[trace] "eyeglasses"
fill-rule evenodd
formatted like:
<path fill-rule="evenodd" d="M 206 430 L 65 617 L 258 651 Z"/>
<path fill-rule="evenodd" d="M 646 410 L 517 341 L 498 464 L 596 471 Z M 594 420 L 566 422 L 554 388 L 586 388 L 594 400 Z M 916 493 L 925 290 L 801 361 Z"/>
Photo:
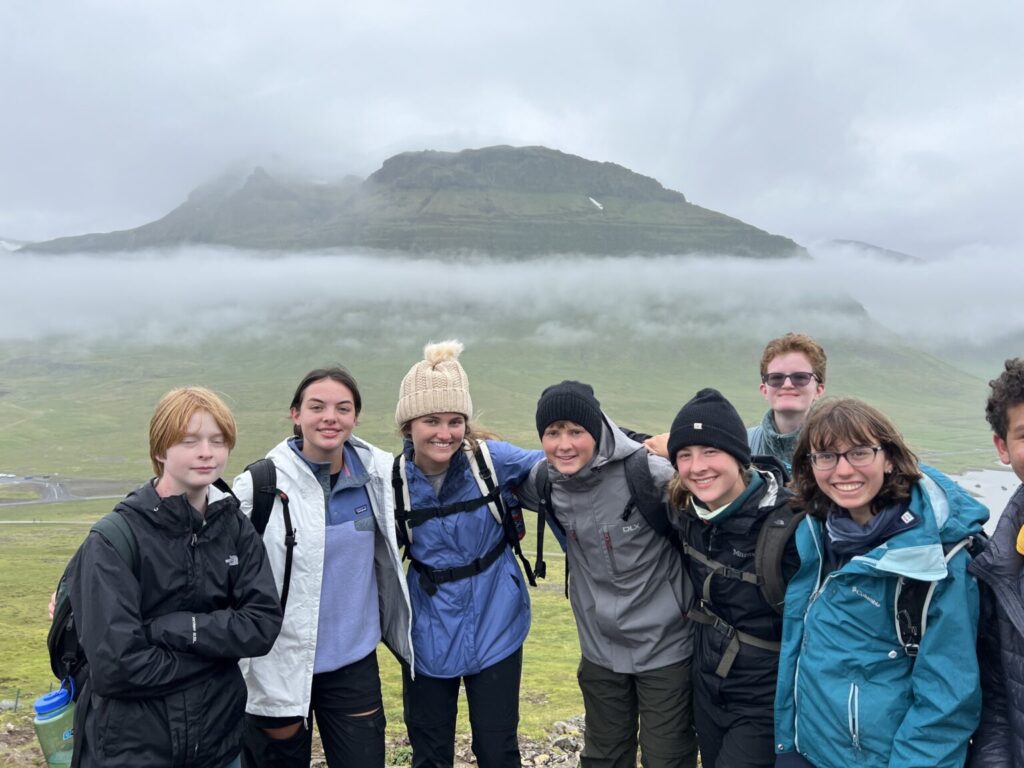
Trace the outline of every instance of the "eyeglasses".
<path fill-rule="evenodd" d="M 791 381 L 794 387 L 804 387 L 817 377 L 811 372 L 801 372 L 785 373 L 777 372 L 765 374 L 762 378 L 763 383 L 772 388 L 779 388 L 783 386 L 787 378 Z"/>
<path fill-rule="evenodd" d="M 809 457 L 812 465 L 815 469 L 824 470 L 834 469 L 838 464 L 840 458 L 845 458 L 848 464 L 853 467 L 862 467 L 871 464 L 878 452 L 883 448 L 879 446 L 858 446 L 843 452 L 833 452 L 829 451 L 810 453 Z"/>

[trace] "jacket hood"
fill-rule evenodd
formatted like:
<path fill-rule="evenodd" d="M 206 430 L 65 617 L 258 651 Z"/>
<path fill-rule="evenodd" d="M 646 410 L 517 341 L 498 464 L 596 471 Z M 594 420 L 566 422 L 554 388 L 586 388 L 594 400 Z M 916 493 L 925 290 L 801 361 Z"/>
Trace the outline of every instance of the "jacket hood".
<path fill-rule="evenodd" d="M 853 558 L 849 566 L 888 572 L 922 581 L 940 581 L 948 575 L 944 545 L 951 547 L 971 536 L 980 534 L 984 523 L 989 517 L 988 509 L 947 476 L 928 466 L 921 465 L 922 478 L 912 487 L 909 510 L 922 520 L 921 524 L 893 537 L 864 555 Z"/>
<path fill-rule="evenodd" d="M 626 436 L 610 417 L 602 411 L 603 429 L 600 443 L 597 447 L 591 466 L 599 467 L 610 462 L 620 461 L 636 451 L 642 445 Z"/>
<path fill-rule="evenodd" d="M 204 517 L 197 512 L 188 501 L 185 495 L 162 497 L 155 490 L 155 477 L 129 493 L 118 505 L 134 512 L 147 520 L 155 526 L 173 530 L 181 530 L 184 526 L 196 531 L 204 526 Z M 207 522 L 218 514 L 225 499 L 234 499 L 233 494 L 214 485 L 208 488 L 208 502 L 205 520 Z"/>

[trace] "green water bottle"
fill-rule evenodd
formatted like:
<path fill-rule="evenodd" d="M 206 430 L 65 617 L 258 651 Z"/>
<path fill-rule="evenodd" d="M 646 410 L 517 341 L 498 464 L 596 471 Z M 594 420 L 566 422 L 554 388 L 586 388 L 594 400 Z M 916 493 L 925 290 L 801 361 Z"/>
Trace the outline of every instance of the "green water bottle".
<path fill-rule="evenodd" d="M 35 715 L 33 723 L 48 766 L 69 766 L 72 760 L 73 748 L 73 724 L 75 708 L 73 697 L 73 682 L 68 687 L 62 686 L 57 690 L 40 697 L 34 703 Z"/>

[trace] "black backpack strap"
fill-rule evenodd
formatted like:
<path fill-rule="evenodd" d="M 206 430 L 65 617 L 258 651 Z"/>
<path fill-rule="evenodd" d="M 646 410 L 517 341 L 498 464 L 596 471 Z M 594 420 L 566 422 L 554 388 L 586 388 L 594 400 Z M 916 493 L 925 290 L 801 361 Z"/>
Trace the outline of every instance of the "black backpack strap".
<path fill-rule="evenodd" d="M 907 656 L 913 659 L 918 655 L 920 645 L 927 628 L 927 614 L 937 582 L 927 582 L 900 576 L 898 581 L 895 601 L 896 611 L 895 618 L 897 637 Z M 967 550 L 973 557 L 986 547 L 987 541 L 983 534 L 976 537 L 970 536 L 956 543 L 943 545 L 944 559 L 947 564 L 962 549 Z"/>
<path fill-rule="evenodd" d="M 641 447 L 625 458 L 624 463 L 625 476 L 630 493 L 630 504 L 638 509 L 650 527 L 659 535 L 668 536 L 673 532 L 668 517 L 667 505 L 664 500 L 662 491 L 656 487 L 649 466 L 647 448 Z M 631 508 L 627 506 L 623 516 L 628 517 Z"/>
<path fill-rule="evenodd" d="M 421 586 L 428 595 L 433 596 L 437 591 L 438 585 L 471 577 L 482 572 L 499 559 L 507 545 L 506 541 L 501 541 L 490 550 L 486 554 L 463 566 L 445 569 L 433 569 L 417 560 L 410 558 L 411 565 L 419 574 Z"/>
<path fill-rule="evenodd" d="M 765 518 L 759 532 L 755 548 L 755 572 L 759 578 L 763 597 L 776 613 L 782 615 L 787 584 L 784 578 L 782 567 L 785 551 L 799 524 L 806 515 L 806 511 L 796 511 L 786 504 L 773 509 Z"/>
<path fill-rule="evenodd" d="M 265 458 L 256 461 L 247 466 L 245 470 L 252 476 L 253 496 L 253 507 L 250 519 L 258 534 L 263 537 L 276 500 L 281 500 L 284 531 L 285 562 L 280 602 L 283 612 L 287 604 L 293 560 L 293 551 L 296 545 L 296 534 L 291 521 L 288 496 L 276 486 L 276 466 L 271 459 Z"/>
<path fill-rule="evenodd" d="M 136 538 L 124 515 L 115 509 L 96 522 L 91 530 L 98 533 L 113 546 L 122 560 L 131 567 L 133 575 L 138 579 L 140 574 L 140 558 Z"/>
<path fill-rule="evenodd" d="M 538 518 L 537 549 L 536 564 L 534 570 L 538 578 L 546 578 L 546 562 L 543 558 L 543 546 L 546 522 L 550 520 L 552 527 L 557 529 L 563 541 L 567 542 L 567 535 L 564 528 L 555 515 L 552 502 L 552 483 L 550 477 L 550 468 L 546 460 L 539 463 L 536 474 L 534 478 L 535 492 L 539 500 L 537 514 Z M 568 561 L 569 555 L 567 545 L 565 551 L 565 569 L 564 592 L 568 599 L 569 567 Z"/>

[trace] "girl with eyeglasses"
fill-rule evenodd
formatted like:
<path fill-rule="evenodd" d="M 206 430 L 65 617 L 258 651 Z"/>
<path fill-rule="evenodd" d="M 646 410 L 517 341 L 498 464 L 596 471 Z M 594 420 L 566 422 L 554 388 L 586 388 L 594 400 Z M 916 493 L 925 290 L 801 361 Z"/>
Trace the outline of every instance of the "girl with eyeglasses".
<path fill-rule="evenodd" d="M 854 398 L 823 399 L 810 413 L 795 450 L 793 464 L 794 503 L 809 512 L 796 534 L 801 566 L 787 588 L 775 714 L 776 765 L 839 768 L 852 765 L 947 768 L 964 765 L 969 740 L 978 723 L 981 703 L 978 663 L 975 652 L 979 604 L 978 584 L 968 572 L 970 539 L 980 533 L 989 511 L 943 474 L 920 464 L 889 419 L 876 409 Z M 909 603 L 901 592 L 923 590 L 920 603 Z M 907 631 L 910 626 L 921 627 L 919 638 Z"/>

